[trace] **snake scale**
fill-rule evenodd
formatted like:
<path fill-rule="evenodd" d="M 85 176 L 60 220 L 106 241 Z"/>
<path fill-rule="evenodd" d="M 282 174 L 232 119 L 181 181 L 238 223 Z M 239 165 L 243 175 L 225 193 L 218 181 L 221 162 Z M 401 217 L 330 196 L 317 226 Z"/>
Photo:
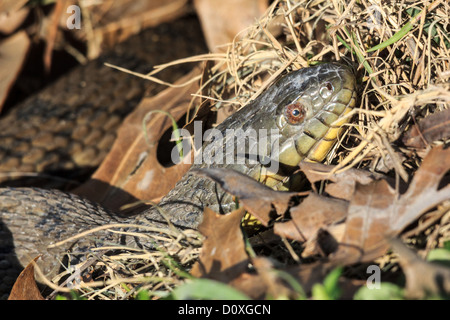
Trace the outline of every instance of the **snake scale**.
<path fill-rule="evenodd" d="M 167 195 L 159 202 L 159 209 L 151 207 L 136 215 L 125 217 L 103 208 L 99 205 L 65 192 L 35 188 L 0 188 L 0 277 L 12 277 L 10 270 L 19 269 L 37 255 L 42 254 L 39 264 L 46 275 L 53 275 L 61 269 L 60 260 L 72 265 L 85 259 L 87 253 L 93 248 L 112 243 L 150 248 L 154 245 L 132 235 L 113 233 L 102 230 L 57 247 L 51 247 L 52 244 L 98 226 L 114 223 L 123 224 L 121 229 L 131 232 L 155 232 L 147 229 L 137 230 L 133 225 L 167 228 L 166 217 L 174 226 L 182 228 L 196 228 L 201 221 L 204 207 L 210 207 L 219 212 L 228 212 L 233 208 L 234 202 L 231 196 L 222 190 L 211 180 L 195 174 L 195 170 L 203 168 L 219 168 L 232 169 L 252 177 L 270 186 L 275 186 L 279 180 L 290 175 L 301 160 L 322 161 L 335 142 L 347 118 L 343 118 L 356 104 L 355 77 L 348 67 L 335 63 L 327 63 L 288 73 L 267 89 L 257 98 L 229 117 L 216 128 L 221 136 L 204 143 L 202 150 L 210 150 L 202 163 L 194 165 Z M 268 143 L 263 153 L 279 164 L 276 172 L 266 170 L 268 166 L 259 162 L 237 161 L 241 155 L 225 147 L 230 143 L 242 137 L 234 131 L 228 129 L 275 129 L 279 149 Z M 209 157 L 214 157 L 220 150 L 223 157 L 230 157 L 236 161 L 211 162 Z M 163 218 L 159 210 L 165 213 Z"/>

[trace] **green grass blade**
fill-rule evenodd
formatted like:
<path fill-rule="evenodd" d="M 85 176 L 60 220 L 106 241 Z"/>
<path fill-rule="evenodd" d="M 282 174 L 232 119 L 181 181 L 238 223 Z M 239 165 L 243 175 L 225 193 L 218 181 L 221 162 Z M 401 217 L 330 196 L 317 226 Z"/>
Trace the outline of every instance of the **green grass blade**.
<path fill-rule="evenodd" d="M 163 113 L 164 114 L 170 118 L 172 122 L 173 133 L 175 137 L 175 141 L 181 161 L 183 159 L 184 155 L 183 156 L 183 151 L 182 140 L 178 129 L 179 129 L 176 121 L 174 117 L 169 113 L 165 111 L 161 110 L 152 110 L 146 114 L 143 120 L 142 125 L 144 134 L 147 144 L 151 145 L 150 144 L 146 128 L 146 124 L 151 114 L 155 112 Z"/>
<path fill-rule="evenodd" d="M 411 31 L 413 27 L 420 18 L 422 14 L 423 10 L 422 10 L 405 24 L 399 31 L 395 33 L 392 37 L 385 41 L 367 50 L 367 52 L 372 52 L 377 50 L 381 50 L 395 43 L 400 40 Z"/>

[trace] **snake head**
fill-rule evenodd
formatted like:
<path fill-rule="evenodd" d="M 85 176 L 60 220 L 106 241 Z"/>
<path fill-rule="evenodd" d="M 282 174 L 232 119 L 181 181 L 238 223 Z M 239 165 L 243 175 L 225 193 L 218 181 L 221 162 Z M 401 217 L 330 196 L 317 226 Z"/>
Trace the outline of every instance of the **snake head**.
<path fill-rule="evenodd" d="M 291 88 L 277 101 L 276 118 L 276 125 L 280 132 L 278 150 L 272 150 L 271 158 L 276 160 L 286 167 L 296 167 L 301 160 L 306 159 L 312 161 L 322 161 L 334 144 L 345 123 L 349 121 L 348 117 L 343 118 L 356 104 L 356 82 L 354 73 L 346 66 L 335 63 L 326 63 L 292 72 L 280 80 L 276 85 Z"/>

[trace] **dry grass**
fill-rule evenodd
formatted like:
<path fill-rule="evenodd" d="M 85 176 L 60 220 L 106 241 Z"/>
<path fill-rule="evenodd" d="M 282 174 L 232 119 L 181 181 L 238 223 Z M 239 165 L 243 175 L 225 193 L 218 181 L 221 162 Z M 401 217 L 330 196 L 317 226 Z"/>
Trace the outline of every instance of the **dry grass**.
<path fill-rule="evenodd" d="M 397 178 L 408 181 L 421 162 L 423 152 L 402 147 L 394 142 L 419 119 L 430 114 L 450 107 L 450 6 L 447 1 L 391 1 L 363 0 L 359 1 L 327 0 L 310 0 L 306 1 L 276 0 L 264 16 L 227 46 L 225 53 L 200 56 L 172 63 L 199 61 L 215 61 L 210 77 L 201 90 L 194 95 L 213 100 L 218 109 L 226 105 L 243 106 L 268 86 L 282 73 L 312 65 L 320 61 L 338 60 L 353 65 L 358 72 L 361 88 L 359 105 L 353 113 L 356 121 L 349 125 L 350 129 L 340 144 L 328 158 L 328 162 L 339 163 L 339 169 L 355 166 L 385 172 Z M 87 283 L 83 291 L 87 298 L 120 299 L 134 296 L 138 288 L 145 288 L 158 295 L 158 291 L 166 292 L 182 282 L 186 276 L 175 263 L 188 270 L 201 248 L 196 236 L 185 237 L 169 237 L 165 251 L 130 251 L 130 255 L 98 257 L 109 279 L 100 282 Z M 433 246 L 439 245 L 443 239 L 450 239 L 448 212 L 428 231 L 434 235 Z M 154 80 L 159 71 L 172 65 L 168 64 L 156 68 L 154 72 L 144 76 Z M 371 50 L 384 41 L 388 43 L 377 50 Z"/>
<path fill-rule="evenodd" d="M 257 22 L 227 46 L 226 53 L 193 57 L 183 61 L 216 61 L 211 77 L 195 95 L 211 99 L 217 109 L 227 104 L 243 106 L 271 84 L 281 73 L 309 66 L 321 61 L 337 60 L 353 65 L 359 72 L 361 83 L 360 105 L 351 115 L 357 114 L 358 119 L 351 133 L 361 142 L 339 162 L 341 167 L 360 165 L 362 160 L 373 156 L 370 165 L 375 166 L 380 159 L 392 156 L 397 174 L 406 181 L 407 172 L 393 155 L 390 145 L 412 124 L 426 114 L 446 109 L 449 103 L 450 55 L 449 19 L 450 7 L 446 1 L 435 1 L 430 4 L 420 1 L 408 1 L 403 4 L 392 1 L 381 5 L 376 1 L 363 1 L 359 4 L 352 0 L 348 5 L 343 1 L 279 1 L 274 2 L 266 14 Z M 151 78 L 161 70 L 172 65 L 167 64 L 158 67 L 147 76 Z M 372 51 L 379 43 L 391 43 L 378 50 Z"/>

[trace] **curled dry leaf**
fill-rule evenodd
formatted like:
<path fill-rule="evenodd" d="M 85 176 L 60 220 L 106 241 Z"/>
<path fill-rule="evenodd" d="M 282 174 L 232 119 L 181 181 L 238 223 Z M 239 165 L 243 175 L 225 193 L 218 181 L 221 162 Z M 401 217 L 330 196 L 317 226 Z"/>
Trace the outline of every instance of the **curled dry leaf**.
<path fill-rule="evenodd" d="M 434 141 L 443 139 L 444 140 L 450 138 L 450 108 L 433 114 L 420 121 L 418 125 L 414 126 L 403 136 L 402 140 L 405 145 L 409 147 L 420 148 L 425 148 L 429 144 Z"/>
<path fill-rule="evenodd" d="M 358 262 L 359 260 L 368 261 L 372 260 L 383 254 L 386 249 L 384 239 L 391 232 L 389 224 L 390 211 L 391 207 L 395 202 L 396 194 L 383 179 L 367 185 L 357 184 L 355 193 L 349 205 L 348 216 L 345 222 L 345 229 L 341 239 L 336 239 L 339 243 L 338 250 L 334 258 L 344 263 Z M 334 236 L 334 230 L 332 226 L 329 230 Z"/>
<path fill-rule="evenodd" d="M 321 256 L 327 256 L 336 251 L 339 245 L 337 238 L 338 239 L 342 239 L 346 227 L 345 223 L 340 223 L 318 229 L 316 233 L 312 237 L 308 238 L 304 245 L 304 249 L 301 254 L 302 257 L 305 258 L 319 254 Z"/>
<path fill-rule="evenodd" d="M 34 267 L 34 263 L 39 259 L 39 255 L 38 257 L 34 258 L 20 274 L 17 279 L 13 287 L 9 296 L 8 300 L 45 300 L 41 294 L 36 284 L 35 278 Z"/>
<path fill-rule="evenodd" d="M 151 200 L 165 195 L 175 184 L 189 168 L 190 164 L 182 162 L 170 167 L 165 167 L 160 164 L 157 158 L 158 143 L 164 132 L 172 126 L 172 120 L 164 114 L 158 112 L 152 113 L 146 125 L 148 131 L 147 135 L 150 145 L 146 142 L 145 133 L 142 128 L 142 122 L 147 113 L 156 110 L 168 112 L 178 121 L 187 111 L 191 102 L 191 93 L 196 91 L 199 85 L 196 81 L 186 86 L 169 88 L 154 97 L 143 99 L 136 109 L 125 119 L 118 132 L 118 136 L 111 150 L 91 179 L 73 192 L 100 203 L 111 209 L 117 210 L 123 205 L 139 199 Z M 184 83 L 201 72 L 200 68 L 196 68 L 176 83 Z"/>

